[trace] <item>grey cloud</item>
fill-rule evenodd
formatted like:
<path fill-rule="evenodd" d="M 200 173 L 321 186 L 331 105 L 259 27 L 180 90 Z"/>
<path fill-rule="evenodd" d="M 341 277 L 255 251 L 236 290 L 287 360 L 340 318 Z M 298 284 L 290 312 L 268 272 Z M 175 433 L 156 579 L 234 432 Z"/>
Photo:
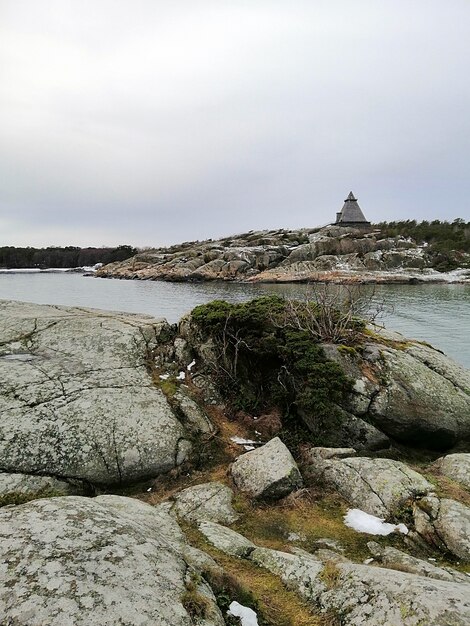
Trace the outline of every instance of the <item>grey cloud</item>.
<path fill-rule="evenodd" d="M 468 157 L 470 139 L 468 66 L 470 5 L 465 0 L 411 2 L 378 0 L 294 0 L 212 0 L 162 2 L 158 0 L 4 0 L 0 2 L 0 169 L 3 180 L 0 190 L 0 243 L 42 245 L 53 243 L 92 245 L 127 242 L 138 245 L 153 245 L 239 232 L 254 228 L 314 226 L 333 219 L 346 194 L 353 188 L 369 219 L 470 219 Z"/>

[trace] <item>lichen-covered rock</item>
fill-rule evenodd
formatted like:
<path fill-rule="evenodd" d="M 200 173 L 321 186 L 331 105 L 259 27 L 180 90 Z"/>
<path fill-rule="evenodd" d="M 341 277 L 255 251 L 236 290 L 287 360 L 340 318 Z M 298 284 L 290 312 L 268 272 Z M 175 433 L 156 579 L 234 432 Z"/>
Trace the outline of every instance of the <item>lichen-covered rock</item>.
<path fill-rule="evenodd" d="M 200 522 L 205 521 L 218 522 L 224 524 L 230 524 L 236 521 L 239 517 L 232 506 L 233 493 L 230 488 L 223 484 L 218 482 L 211 482 L 198 485 L 184 489 L 173 497 L 175 504 L 175 510 L 178 516 L 190 522 Z"/>
<path fill-rule="evenodd" d="M 226 527 L 216 523 L 210 522 L 200 522 L 199 529 L 209 542 L 216 548 L 229 555 L 245 558 L 256 547 L 253 543 L 238 533 Z"/>
<path fill-rule="evenodd" d="M 336 448 L 318 447 L 314 447 L 309 450 L 308 455 L 309 461 L 313 463 L 317 460 L 321 461 L 331 459 L 340 459 L 352 457 L 356 457 L 356 450 L 353 448 Z"/>
<path fill-rule="evenodd" d="M 372 325 L 368 330 L 374 342 L 366 343 L 358 350 L 351 351 L 335 345 L 327 344 L 323 347 L 328 358 L 338 363 L 354 383 L 351 395 L 344 407 L 346 416 L 352 415 L 374 426 L 387 436 L 411 447 L 423 447 L 445 450 L 460 442 L 470 439 L 470 372 L 432 347 L 410 340 L 398 333 L 388 331 Z M 351 445 L 359 450 L 355 440 L 351 437 Z M 343 435 L 342 441 L 348 441 Z"/>
<path fill-rule="evenodd" d="M 256 498 L 271 499 L 281 498 L 302 486 L 302 479 L 298 468 L 290 452 L 277 436 L 266 444 L 255 450 L 242 455 L 231 465 L 231 472 L 234 482 L 240 490 L 248 493 Z"/>
<path fill-rule="evenodd" d="M 369 542 L 367 545 L 374 558 L 382 565 L 388 568 L 428 577 L 433 579 L 470 584 L 470 577 L 463 573 L 448 567 L 439 567 L 428 561 L 414 557 L 402 551 L 390 546 L 383 546 L 375 542 Z"/>
<path fill-rule="evenodd" d="M 388 517 L 398 511 L 406 501 L 433 492 L 433 486 L 422 476 L 401 462 L 388 459 L 374 459 L 362 457 L 323 460 L 317 459 L 311 465 L 313 473 L 330 487 L 336 490 L 353 506 L 373 515 Z"/>
<path fill-rule="evenodd" d="M 253 562 L 279 576 L 288 587 L 297 591 L 318 610 L 329 611 L 341 616 L 341 623 L 345 626 L 415 626 L 427 624 L 465 626 L 470 619 L 470 597 L 467 584 L 435 580 L 407 573 L 351 563 L 329 561 L 325 565 L 307 554 L 295 555 L 259 547 L 248 555 Z"/>
<path fill-rule="evenodd" d="M 427 542 L 444 552 L 448 552 L 462 560 L 470 562 L 470 508 L 457 501 L 449 499 L 439 499 L 435 497 L 428 497 L 422 499 L 414 505 L 413 511 L 416 531 Z"/>
<path fill-rule="evenodd" d="M 188 430 L 196 433 L 207 434 L 215 433 L 215 429 L 209 418 L 205 412 L 195 401 L 184 388 L 180 387 L 174 395 L 172 400 L 178 405 L 182 418 L 181 420 Z"/>
<path fill-rule="evenodd" d="M 191 626 L 194 622 L 184 606 L 188 566 L 182 555 L 182 542 L 174 539 L 176 522 L 171 516 L 139 501 L 127 498 L 107 497 L 92 499 L 71 496 L 36 501 L 0 512 L 0 623 L 21 626 L 63 626 L 67 624 L 94 626 L 111 626 L 115 624 L 126 626 Z M 207 597 L 207 614 L 203 623 L 207 626 L 222 626 L 225 622 L 209 592 Z"/>
<path fill-rule="evenodd" d="M 467 489 L 470 490 L 470 453 L 458 453 L 454 454 L 451 454 L 441 458 L 436 461 L 435 466 L 441 474 L 459 483 Z"/>
<path fill-rule="evenodd" d="M 373 398 L 368 411 L 376 426 L 390 436 L 410 445 L 415 445 L 439 449 L 447 449 L 460 440 L 470 438 L 470 393 L 469 373 L 444 357 L 440 360 L 449 362 L 449 370 L 453 372 L 453 376 L 446 376 L 440 367 L 435 370 L 435 361 L 421 358 L 425 348 L 420 349 L 420 358 L 416 357 L 416 350 L 403 350 L 384 348 L 381 353 L 380 371 L 385 384 Z M 458 369 L 461 373 L 460 378 L 454 374 Z M 428 353 L 434 356 L 434 350 L 429 349 Z"/>
<path fill-rule="evenodd" d="M 71 477 L 99 484 L 123 483 L 150 477 L 169 470 L 188 458 L 191 448 L 187 432 L 175 415 L 162 392 L 154 386 L 147 369 L 148 361 L 152 352 L 166 335 L 168 325 L 151 317 L 86 309 L 0 301 L 0 410 L 2 417 L 0 428 L 0 466 L 4 472 L 53 475 L 59 478 Z"/>
<path fill-rule="evenodd" d="M 0 501 L 5 502 L 19 503 L 23 499 L 31 499 L 42 496 L 81 495 L 84 491 L 84 485 L 76 481 L 67 482 L 48 476 L 35 476 L 23 474 L 4 473 L 0 471 Z"/>

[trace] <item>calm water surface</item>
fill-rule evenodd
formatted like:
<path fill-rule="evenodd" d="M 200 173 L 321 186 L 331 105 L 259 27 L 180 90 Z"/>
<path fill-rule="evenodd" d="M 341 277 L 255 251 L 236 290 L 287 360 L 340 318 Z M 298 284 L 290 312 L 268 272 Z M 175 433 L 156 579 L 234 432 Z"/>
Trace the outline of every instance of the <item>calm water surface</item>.
<path fill-rule="evenodd" d="M 223 299 L 233 302 L 239 302 L 262 294 L 276 293 L 292 297 L 304 297 L 310 287 L 306 285 L 259 285 L 209 282 L 197 284 L 115 280 L 84 277 L 79 274 L 0 274 L 0 299 L 10 299 L 48 304 L 58 304 L 143 313 L 166 318 L 171 322 L 176 322 L 195 306 L 216 299 Z M 464 365 L 470 368 L 470 285 L 385 285 L 375 289 L 375 298 L 384 300 L 387 313 L 380 321 L 388 328 L 397 330 L 409 337 L 427 341 L 445 352 Z"/>

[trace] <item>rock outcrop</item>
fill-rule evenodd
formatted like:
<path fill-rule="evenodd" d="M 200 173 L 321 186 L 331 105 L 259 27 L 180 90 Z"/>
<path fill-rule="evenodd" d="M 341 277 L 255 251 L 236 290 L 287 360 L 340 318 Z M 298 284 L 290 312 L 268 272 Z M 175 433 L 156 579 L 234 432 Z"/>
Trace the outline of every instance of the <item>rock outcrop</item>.
<path fill-rule="evenodd" d="M 77 479 L 100 485 L 108 485 L 141 480 L 170 470 L 188 458 L 191 451 L 191 436 L 177 417 L 161 390 L 155 386 L 148 370 L 153 354 L 170 332 L 167 322 L 146 316 L 73 308 L 0 301 L 0 410 L 2 417 L 0 428 L 0 466 L 3 472 L 53 476 L 59 479 Z M 195 421 L 190 430 L 198 428 Z"/>
<path fill-rule="evenodd" d="M 414 505 L 413 509 L 415 526 L 418 534 L 432 546 L 440 550 L 444 553 L 449 553 L 466 562 L 470 562 L 470 508 L 455 500 L 445 498 L 441 499 L 431 496 L 422 499 Z"/>
<path fill-rule="evenodd" d="M 389 517 L 394 514 L 408 501 L 432 492 L 434 488 L 425 478 L 402 463 L 388 459 L 371 459 L 363 457 L 322 459 L 314 457 L 310 468 L 316 477 L 332 489 L 338 492 L 352 505 L 372 515 L 383 517 Z"/>
<path fill-rule="evenodd" d="M 366 341 L 358 350 L 348 350 L 336 345 L 325 345 L 324 349 L 329 359 L 336 361 L 354 381 L 353 391 L 344 408 L 348 414 L 370 423 L 382 433 L 409 446 L 446 450 L 461 442 L 470 440 L 470 372 L 434 348 L 409 339 L 397 333 L 390 333 L 378 327 L 371 327 L 369 331 L 372 341 Z M 357 443 L 349 439 L 357 450 Z"/>
<path fill-rule="evenodd" d="M 349 281 L 406 283 L 420 281 L 433 282 L 464 282 L 469 280 L 470 272 L 464 270 L 446 275 L 432 269 L 433 259 L 426 246 L 419 246 L 411 240 L 403 237 L 383 238 L 379 231 L 329 226 L 319 229 L 284 230 L 251 232 L 215 241 L 189 242 L 176 246 L 145 251 L 128 260 L 107 265 L 98 270 L 97 276 L 145 280 L 194 281 L 209 280 L 243 280 L 263 282 Z"/>
<path fill-rule="evenodd" d="M 0 511 L 0 623 L 21 626 L 63 626 L 67 624 L 104 626 L 118 624 L 129 626 L 135 625 L 188 626 L 195 623 L 185 607 L 185 595 L 190 582 L 191 568 L 183 555 L 186 542 L 174 519 L 160 510 L 133 499 L 116 497 L 83 498 L 79 497 L 64 497 L 37 501 Z M 203 597 L 206 610 L 205 621 L 197 622 L 206 626 L 223 626 L 224 621 L 209 587 L 201 581 L 198 591 Z"/>
<path fill-rule="evenodd" d="M 202 484 L 187 488 L 175 495 L 173 499 L 174 503 L 174 510 L 179 517 L 190 522 L 200 522 L 204 521 L 217 522 L 228 524 L 235 522 L 239 517 L 232 505 L 233 493 L 230 488 L 223 484 L 218 482 L 211 482 Z"/>
<path fill-rule="evenodd" d="M 302 478 L 296 463 L 288 449 L 278 437 L 257 449 L 242 455 L 234 462 L 231 468 L 231 475 L 238 488 L 256 498 L 265 499 L 278 499 L 283 497 L 302 486 Z"/>
<path fill-rule="evenodd" d="M 470 491 L 470 453 L 457 453 L 448 455 L 437 460 L 434 467 L 443 475 L 459 483 L 468 490 Z"/>
<path fill-rule="evenodd" d="M 457 575 L 456 579 L 445 581 L 426 572 L 421 575 L 374 566 L 353 563 L 339 556 L 324 562 L 321 558 L 298 549 L 295 554 L 255 546 L 243 537 L 228 529 L 230 540 L 226 539 L 225 532 L 219 527 L 210 529 L 206 536 L 221 551 L 246 559 L 280 577 L 287 587 L 296 591 L 317 610 L 334 612 L 345 626 L 388 626 L 393 623 L 399 626 L 416 626 L 420 624 L 452 624 L 456 626 L 465 626 L 470 619 L 470 606 L 469 583 Z"/>

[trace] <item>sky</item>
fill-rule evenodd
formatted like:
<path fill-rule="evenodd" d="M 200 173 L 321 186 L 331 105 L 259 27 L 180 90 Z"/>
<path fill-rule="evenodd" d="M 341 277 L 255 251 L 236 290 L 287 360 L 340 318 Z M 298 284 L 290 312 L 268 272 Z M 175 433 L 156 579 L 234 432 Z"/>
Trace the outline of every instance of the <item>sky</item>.
<path fill-rule="evenodd" d="M 263 229 L 312 227 L 333 222 L 350 190 L 354 191 L 367 218 L 374 222 L 399 219 L 470 219 L 470 4 L 469 0 L 121 0 L 0 0 L 0 245 L 130 245 L 155 246 Z"/>

